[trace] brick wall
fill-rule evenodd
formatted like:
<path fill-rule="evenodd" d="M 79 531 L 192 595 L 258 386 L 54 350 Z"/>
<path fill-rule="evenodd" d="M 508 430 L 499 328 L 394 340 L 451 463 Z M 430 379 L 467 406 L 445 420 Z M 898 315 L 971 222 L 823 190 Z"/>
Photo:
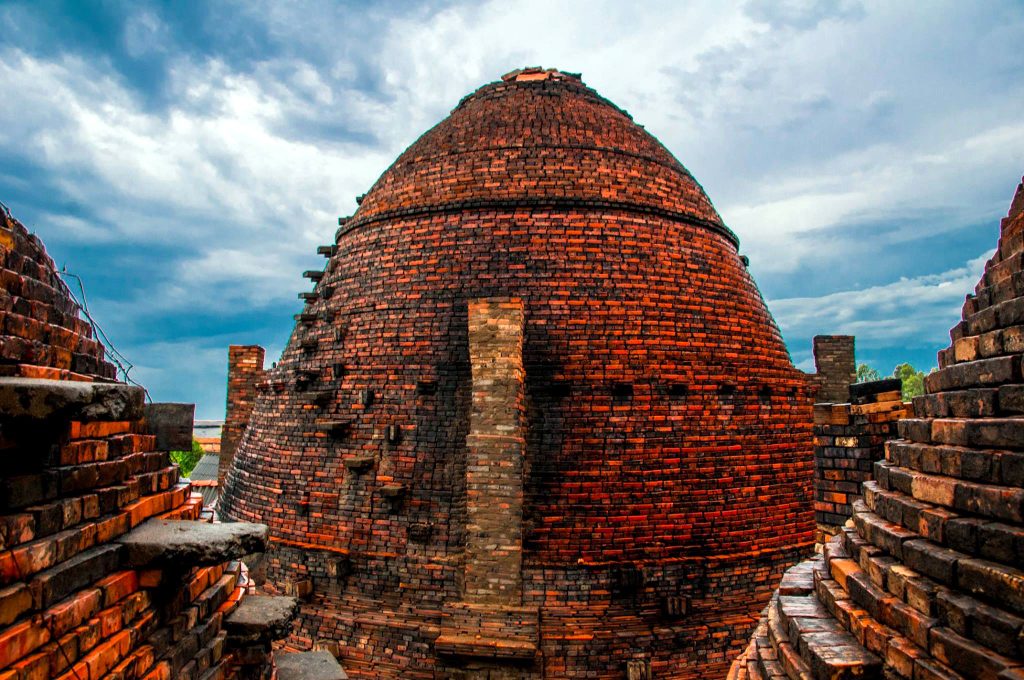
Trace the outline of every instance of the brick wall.
<path fill-rule="evenodd" d="M 510 670 L 501 668 L 507 662 L 530 663 L 537 661 L 539 633 L 539 607 L 522 607 L 523 516 L 525 443 L 525 371 L 523 363 L 524 308 L 521 299 L 491 298 L 468 302 L 468 337 L 472 398 L 466 448 L 466 528 L 461 600 L 444 604 L 439 634 L 434 643 L 434 651 L 445 659 L 446 671 L 468 678 L 504 677 Z"/>
<path fill-rule="evenodd" d="M 855 345 L 855 336 L 835 335 L 813 337 L 813 350 L 816 372 L 812 377 L 812 381 L 816 386 L 815 402 L 843 403 L 849 401 L 849 386 L 856 381 Z"/>
<path fill-rule="evenodd" d="M 229 469 L 239 442 L 248 424 L 256 399 L 257 387 L 265 375 L 264 367 L 265 349 L 259 346 L 247 346 L 231 345 L 228 354 L 228 369 L 227 392 L 225 419 L 221 434 L 218 471 L 218 483 L 222 484 Z"/>
<path fill-rule="evenodd" d="M 884 458 L 885 441 L 897 437 L 897 421 L 911 413 L 910 404 L 902 401 L 900 379 L 889 379 L 875 382 L 850 385 L 851 399 L 849 403 L 818 403 L 814 405 L 815 507 L 815 518 L 818 525 L 820 543 L 835 534 L 851 515 L 853 503 L 862 498 L 861 484 L 871 479 L 874 463 Z"/>
<path fill-rule="evenodd" d="M 852 678 L 1016 680 L 1024 676 L 1024 649 L 1021 645 L 1024 622 L 1024 381 L 1021 325 L 1024 315 L 1024 187 L 1022 183 L 1001 226 L 998 246 L 973 292 L 966 297 L 960 322 L 950 330 L 951 345 L 939 352 L 939 369 L 925 377 L 926 394 L 914 400 L 914 416 L 898 420 L 898 436 L 885 444 L 885 458 L 874 463 L 874 478 L 862 484 L 863 498 L 853 503 L 852 522 L 825 545 L 821 555 L 788 571 L 744 653 L 731 668 L 729 680 L 764 678 L 815 679 Z"/>
<path fill-rule="evenodd" d="M 67 293 L 67 289 L 40 240 L 14 218 L 0 211 L 0 376 L 17 376 L 40 378 L 89 380 L 96 378 L 111 379 L 115 377 L 115 367 L 105 360 L 103 346 L 93 336 L 91 325 L 78 315 L 78 307 Z"/>
<path fill-rule="evenodd" d="M 525 395 L 525 372 L 523 366 L 523 308 L 521 300 L 488 299 L 469 302 L 468 310 L 468 335 L 473 397 L 469 433 L 467 437 L 466 488 L 467 522 L 465 564 L 464 597 L 470 603 L 519 604 L 521 597 L 522 525 Z"/>

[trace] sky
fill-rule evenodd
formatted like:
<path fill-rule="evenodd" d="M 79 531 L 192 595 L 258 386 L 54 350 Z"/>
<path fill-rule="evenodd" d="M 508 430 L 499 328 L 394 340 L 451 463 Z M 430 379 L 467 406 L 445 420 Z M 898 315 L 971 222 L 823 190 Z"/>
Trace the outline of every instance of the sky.
<path fill-rule="evenodd" d="M 279 356 L 302 304 L 296 294 L 311 287 L 300 273 L 324 264 L 315 247 L 331 242 L 338 216 L 353 213 L 356 202 L 405 147 L 445 116 L 465 94 L 517 67 L 535 65 L 575 72 L 661 140 L 700 181 L 740 244 L 798 367 L 812 371 L 811 338 L 816 334 L 856 334 L 858 359 L 887 374 L 901 361 L 930 369 L 996 244 L 999 224 L 1024 170 L 1024 2 L 792 0 L 630 2 L 523 0 L 512 2 L 68 2 L 0 0 L 0 201 L 43 240 L 55 262 L 82 279 L 91 313 L 156 401 L 196 401 L 198 419 L 223 417 L 228 344 L 262 344 L 271 363 Z"/>

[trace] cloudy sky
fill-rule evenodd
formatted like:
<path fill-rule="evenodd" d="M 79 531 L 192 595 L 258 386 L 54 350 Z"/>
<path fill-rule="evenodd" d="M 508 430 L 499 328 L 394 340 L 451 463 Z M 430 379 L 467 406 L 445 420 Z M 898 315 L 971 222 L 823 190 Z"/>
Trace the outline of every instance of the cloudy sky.
<path fill-rule="evenodd" d="M 800 367 L 810 369 L 810 338 L 817 333 L 856 333 L 859 358 L 887 374 L 899 360 L 930 368 L 995 243 L 999 224 L 1024 169 L 1024 5 L 1018 2 L 878 2 L 851 0 L 709 2 L 392 2 L 31 2 L 0 2 L 0 200 L 44 240 L 56 262 L 84 279 L 91 311 L 156 400 L 197 401 L 199 418 L 222 417 L 228 343 L 260 343 L 277 359 L 301 304 L 295 294 L 310 287 L 300 272 L 323 265 L 314 248 L 330 241 L 337 222 L 396 156 L 470 91 L 518 66 L 538 65 L 582 72 L 587 83 L 634 115 L 696 175 L 733 231 Z"/>

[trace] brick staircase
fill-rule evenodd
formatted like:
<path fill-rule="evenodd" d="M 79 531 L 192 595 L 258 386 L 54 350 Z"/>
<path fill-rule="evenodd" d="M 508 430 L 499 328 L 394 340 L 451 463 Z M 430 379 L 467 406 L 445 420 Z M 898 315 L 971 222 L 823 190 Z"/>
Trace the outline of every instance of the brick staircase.
<path fill-rule="evenodd" d="M 951 332 L 952 346 L 939 354 L 940 369 L 926 378 L 927 394 L 914 400 L 915 417 L 899 421 L 899 438 L 887 442 L 885 459 L 874 464 L 874 480 L 863 483 L 863 499 L 854 502 L 852 521 L 824 546 L 823 555 L 790 569 L 768 607 L 751 642 L 729 670 L 729 680 L 772 678 L 802 679 L 1015 680 L 1024 680 L 1024 368 L 1024 190 L 1021 186 L 1002 228 L 999 246 L 975 292 L 964 304 L 963 319 Z"/>

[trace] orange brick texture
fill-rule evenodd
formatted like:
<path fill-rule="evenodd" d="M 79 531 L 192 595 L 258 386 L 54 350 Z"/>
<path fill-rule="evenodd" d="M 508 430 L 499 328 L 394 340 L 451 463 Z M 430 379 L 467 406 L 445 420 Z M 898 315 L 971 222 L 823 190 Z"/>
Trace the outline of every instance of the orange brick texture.
<path fill-rule="evenodd" d="M 728 230 L 695 180 L 663 146 L 619 109 L 569 74 L 532 69 L 479 88 L 399 157 L 339 228 L 324 271 L 308 273 L 317 282 L 276 369 L 269 370 L 222 493 L 219 511 L 234 519 L 269 523 L 277 550 L 269 559 L 269 584 L 309 592 L 294 647 L 337 640 L 346 670 L 353 677 L 432 678 L 462 663 L 435 650 L 445 604 L 462 600 L 467 530 L 467 445 L 473 398 L 467 304 L 481 298 L 518 298 L 523 306 L 522 606 L 540 610 L 539 654 L 524 666 L 523 677 L 621 677 L 630 661 L 648 660 L 657 678 L 697 678 L 725 670 L 785 568 L 805 555 L 813 544 L 811 404 L 808 380 L 794 365 Z"/>
<path fill-rule="evenodd" d="M 233 674 L 220 624 L 241 596 L 240 562 L 205 568 L 176 567 L 174 572 L 126 568 L 118 538 L 151 518 L 199 520 L 203 500 L 181 481 L 167 451 L 155 450 L 156 438 L 147 432 L 139 393 L 137 417 L 121 420 L 70 420 L 65 417 L 12 421 L 0 410 L 4 426 L 0 442 L 0 677 L 4 680 L 194 679 L 219 680 Z M 104 350 L 92 337 L 89 325 L 81 321 L 39 240 L 12 218 L 0 225 L 3 333 L 0 337 L 0 375 L 37 378 L 60 385 L 62 381 L 112 382 L 113 367 L 102 360 Z"/>
<path fill-rule="evenodd" d="M 789 569 L 747 648 L 730 670 L 729 680 L 760 678 L 791 679 L 1020 680 L 1024 675 L 1024 342 L 1024 187 L 1022 183 L 1002 225 L 998 246 L 975 290 L 964 303 L 962 320 L 951 330 L 952 346 L 939 352 L 939 368 L 925 379 L 926 395 L 914 399 L 914 417 L 899 420 L 897 436 L 886 443 L 884 459 L 874 464 L 874 480 L 863 483 L 863 499 L 853 503 L 852 523 L 824 545 L 823 556 Z"/>

